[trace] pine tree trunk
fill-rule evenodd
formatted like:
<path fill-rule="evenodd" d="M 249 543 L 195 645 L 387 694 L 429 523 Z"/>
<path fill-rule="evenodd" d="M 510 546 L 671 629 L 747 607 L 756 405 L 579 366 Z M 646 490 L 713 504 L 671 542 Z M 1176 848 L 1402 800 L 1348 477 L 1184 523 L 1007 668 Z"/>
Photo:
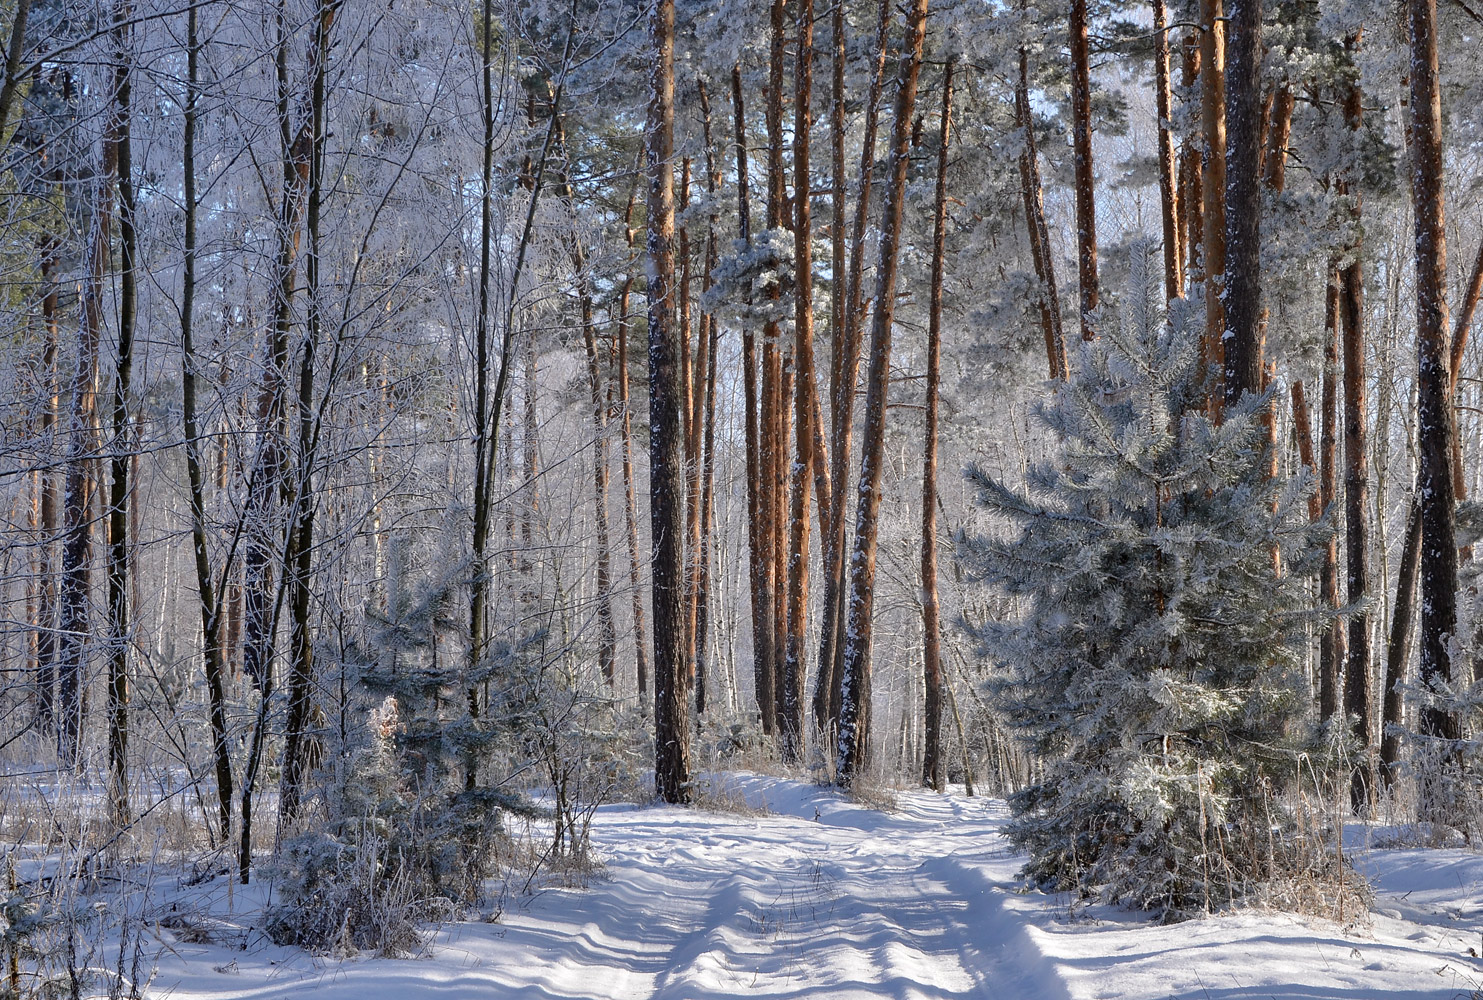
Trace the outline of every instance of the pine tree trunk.
<path fill-rule="evenodd" d="M 1244 395 L 1259 396 L 1265 387 L 1261 314 L 1260 221 L 1261 215 L 1262 147 L 1260 139 L 1262 100 L 1261 74 L 1261 0 L 1231 0 L 1226 25 L 1229 46 L 1225 88 L 1229 114 L 1224 243 L 1228 251 L 1224 271 L 1223 393 L 1225 408 L 1235 407 Z"/>
<path fill-rule="evenodd" d="M 1069 19 L 1069 42 L 1071 61 L 1071 94 L 1075 172 L 1075 193 L 1079 268 L 1081 333 L 1085 341 L 1095 337 L 1094 314 L 1099 305 L 1099 290 L 1095 204 L 1095 187 L 1091 135 L 1091 91 L 1086 0 L 1071 0 Z"/>
<path fill-rule="evenodd" d="M 924 742 L 922 782 L 941 792 L 944 786 L 941 738 L 942 692 L 941 635 L 937 580 L 937 465 L 942 306 L 945 252 L 947 171 L 951 129 L 954 61 L 950 59 L 944 72 L 940 138 L 934 206 L 934 221 L 926 380 L 926 401 L 922 501 L 922 615 L 924 642 Z"/>
<path fill-rule="evenodd" d="M 1212 417 L 1219 421 L 1223 405 L 1222 374 L 1225 370 L 1223 333 L 1226 327 L 1224 309 L 1223 282 L 1225 273 L 1226 193 L 1225 24 L 1221 0 L 1201 0 L 1200 7 L 1203 151 L 1201 172 L 1203 249 L 1200 271 L 1204 281 L 1206 312 L 1204 351 L 1207 373 L 1207 406 Z"/>
<path fill-rule="evenodd" d="M 1152 0 L 1155 58 L 1156 107 L 1158 116 L 1159 171 L 1166 301 L 1182 297 L 1184 280 L 1178 190 L 1176 172 L 1176 159 L 1172 129 L 1172 102 L 1166 0 Z"/>
<path fill-rule="evenodd" d="M 1017 127 L 1023 130 L 1024 138 L 1019 159 L 1022 196 L 1034 267 L 1041 286 L 1038 304 L 1050 378 L 1064 380 L 1069 375 L 1059 297 L 1045 217 L 1032 110 L 1028 86 L 1028 57 L 1025 47 L 1021 46 L 1019 52 L 1019 71 L 1015 94 Z"/>
<path fill-rule="evenodd" d="M 796 21 L 797 25 L 793 143 L 794 160 L 795 344 L 796 383 L 794 428 L 796 453 L 792 475 L 786 640 L 782 679 L 783 690 L 780 733 L 784 761 L 801 762 L 804 748 L 805 682 L 812 470 L 814 465 L 814 426 L 813 301 L 810 151 L 813 43 L 813 0 L 797 0 Z"/>
<path fill-rule="evenodd" d="M 1417 305 L 1419 491 L 1422 523 L 1420 680 L 1429 686 L 1453 680 L 1450 643 L 1457 626 L 1457 563 L 1453 469 L 1453 441 L 1456 431 L 1451 395 L 1446 294 L 1447 279 L 1442 146 L 1442 127 L 1435 0 L 1407 0 L 1411 60 L 1410 103 L 1412 196 L 1415 230 Z M 1422 734 L 1454 740 L 1461 735 L 1457 716 L 1433 705 L 1421 710 L 1419 723 Z M 1434 818 L 1438 804 L 1423 798 L 1420 808 L 1423 818 Z"/>
<path fill-rule="evenodd" d="M 867 225 L 876 158 L 875 151 L 892 5 L 883 2 L 879 7 L 874 64 L 866 101 L 857 198 L 850 236 L 850 252 L 845 291 L 837 370 L 832 372 L 831 429 L 831 481 L 836 484 L 830 536 L 824 548 L 826 583 L 825 606 L 814 706 L 823 733 L 837 735 L 841 698 L 845 630 L 847 519 L 847 483 L 852 445 L 854 409 L 863 331 L 862 284 Z"/>
<path fill-rule="evenodd" d="M 1203 215 L 1202 156 L 1197 138 L 1187 137 L 1181 146 L 1179 168 L 1181 223 L 1183 229 L 1184 269 L 1187 290 L 1203 280 Z M 1201 33 L 1193 29 L 1186 34 L 1182 47 L 1182 86 L 1187 93 L 1196 93 L 1195 87 L 1201 83 Z"/>
<path fill-rule="evenodd" d="M 683 547 L 685 478 L 682 441 L 680 352 L 674 318 L 674 207 L 672 165 L 674 121 L 674 0 L 654 0 L 649 19 L 649 36 L 652 49 L 651 88 L 646 135 L 649 357 L 652 565 L 651 596 L 655 634 L 655 675 L 656 791 L 667 803 L 685 802 L 689 797 L 689 741 L 684 638 L 685 592 L 685 564 Z"/>
<path fill-rule="evenodd" d="M 916 94 L 928 0 L 914 0 L 907 16 L 907 34 L 899 67 L 890 169 L 891 176 L 885 199 L 876 283 L 856 524 L 847 609 L 836 773 L 840 784 L 849 788 L 864 771 L 870 757 L 871 654 L 873 605 L 878 522 L 885 457 L 885 431 L 897 265 Z"/>

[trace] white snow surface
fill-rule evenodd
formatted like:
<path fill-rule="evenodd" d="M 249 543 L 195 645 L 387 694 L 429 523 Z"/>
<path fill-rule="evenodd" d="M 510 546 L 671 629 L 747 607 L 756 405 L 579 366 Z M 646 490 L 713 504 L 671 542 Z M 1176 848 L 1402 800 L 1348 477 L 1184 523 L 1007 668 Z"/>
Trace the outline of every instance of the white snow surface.
<path fill-rule="evenodd" d="M 1026 891 L 1015 875 L 1023 860 L 999 836 L 1008 813 L 1001 800 L 900 792 L 895 812 L 878 812 L 805 782 L 745 773 L 709 778 L 770 813 L 756 816 L 661 806 L 610 805 L 599 809 L 592 835 L 607 872 L 585 889 L 549 889 L 510 906 L 496 923 L 449 923 L 436 931 L 423 958 L 331 960 L 272 945 L 251 927 L 264 889 L 238 890 L 229 911 L 223 880 L 179 893 L 182 903 L 209 906 L 224 932 L 211 944 L 191 944 L 158 927 L 163 948 L 149 995 L 176 999 L 317 997 L 321 1000 L 413 1000 L 659 998 L 709 1000 L 734 997 L 1049 1000 L 1270 998 L 1274 1000 L 1450 1000 L 1483 996 L 1483 921 L 1483 857 L 1460 850 L 1378 850 L 1351 843 L 1351 853 L 1378 890 L 1374 915 L 1353 925 L 1250 909 L 1164 927 L 1117 907 L 1075 905 L 1068 897 Z"/>

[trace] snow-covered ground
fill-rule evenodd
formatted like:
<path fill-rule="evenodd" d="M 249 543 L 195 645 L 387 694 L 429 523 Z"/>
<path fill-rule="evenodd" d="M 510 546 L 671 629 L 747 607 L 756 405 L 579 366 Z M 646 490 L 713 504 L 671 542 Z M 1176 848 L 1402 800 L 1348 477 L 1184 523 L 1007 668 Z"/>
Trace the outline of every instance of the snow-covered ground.
<path fill-rule="evenodd" d="M 752 775 L 727 775 L 733 793 L 770 810 L 757 816 L 655 806 L 601 808 L 592 835 L 608 871 L 587 889 L 546 890 L 509 908 L 498 922 L 444 925 L 423 959 L 329 961 L 271 945 L 250 930 L 225 944 L 191 944 L 167 932 L 150 995 L 177 999 L 309 997 L 337 1000 L 664 998 L 706 1000 L 734 997 L 1055 1000 L 1078 998 L 1358 1000 L 1385 997 L 1445 1000 L 1483 996 L 1483 899 L 1483 857 L 1459 851 L 1358 850 L 1355 857 L 1377 885 L 1376 915 L 1352 927 L 1282 914 L 1246 911 L 1164 927 L 1113 907 L 1071 908 L 1069 898 L 1022 891 L 1014 876 L 1021 862 L 998 836 L 1007 812 L 998 800 L 903 792 L 893 813 L 876 812 L 806 783 Z M 259 898 L 238 894 L 232 904 L 240 913 Z M 225 915 L 226 897 L 217 891 L 213 906 Z"/>

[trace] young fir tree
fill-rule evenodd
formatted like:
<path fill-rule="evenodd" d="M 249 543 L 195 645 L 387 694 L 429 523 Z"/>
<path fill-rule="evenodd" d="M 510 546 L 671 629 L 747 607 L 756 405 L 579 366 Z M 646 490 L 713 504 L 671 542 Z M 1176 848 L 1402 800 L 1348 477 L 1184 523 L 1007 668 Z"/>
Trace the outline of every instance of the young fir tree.
<path fill-rule="evenodd" d="M 1010 530 L 963 541 L 963 557 L 980 578 L 1018 598 L 1019 617 L 978 626 L 978 635 L 998 670 L 990 690 L 1007 724 L 1043 763 L 1039 780 L 1012 797 L 1011 839 L 1030 853 L 1025 873 L 1045 886 L 1099 886 L 1107 898 L 1163 911 L 1167 917 L 1232 897 L 1247 880 L 1263 881 L 1281 861 L 1281 804 L 1273 790 L 1293 771 L 1308 694 L 1304 653 L 1319 619 L 1306 582 L 1321 555 L 1306 510 L 1307 480 L 1268 476 L 1259 408 L 1250 398 L 1216 427 L 1204 414 L 1199 336 L 1155 314 L 1156 283 L 1135 291 L 1128 326 L 1082 346 L 1074 375 L 1038 415 L 1064 447 L 1052 459 L 1031 468 L 1023 492 L 976 469 L 969 472 L 984 509 L 1007 520 Z"/>

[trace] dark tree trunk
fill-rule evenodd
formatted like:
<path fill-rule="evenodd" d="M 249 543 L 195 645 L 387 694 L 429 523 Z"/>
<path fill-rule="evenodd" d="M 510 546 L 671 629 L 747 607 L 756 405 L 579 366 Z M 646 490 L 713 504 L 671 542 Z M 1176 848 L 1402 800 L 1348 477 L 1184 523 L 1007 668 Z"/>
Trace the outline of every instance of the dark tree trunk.
<path fill-rule="evenodd" d="M 1260 135 L 1262 106 L 1261 65 L 1261 0 L 1231 0 L 1226 25 L 1229 43 L 1225 90 L 1228 104 L 1229 130 L 1226 148 L 1227 172 L 1224 243 L 1228 252 L 1224 271 L 1225 307 L 1223 395 L 1225 407 L 1234 407 L 1245 395 L 1259 396 L 1265 385 L 1261 314 L 1261 269 L 1260 265 L 1262 160 Z"/>
<path fill-rule="evenodd" d="M 1200 67 L 1203 141 L 1201 177 L 1203 239 L 1200 271 L 1204 282 L 1206 312 L 1204 354 L 1207 370 L 1207 406 L 1212 418 L 1220 421 L 1224 399 L 1221 381 L 1225 367 L 1223 334 L 1226 328 L 1223 286 L 1225 272 L 1226 194 L 1225 23 L 1221 0 L 1200 0 Z"/>
<path fill-rule="evenodd" d="M 1325 299 L 1325 361 L 1322 382 L 1322 418 L 1319 461 L 1319 498 L 1324 511 L 1330 510 L 1337 496 L 1337 459 L 1338 417 L 1337 406 L 1340 346 L 1339 285 L 1337 272 L 1330 272 Z M 1319 709 L 1320 719 L 1326 721 L 1338 711 L 1340 669 L 1345 657 L 1345 633 L 1337 622 L 1329 622 L 1320 637 L 1320 666 Z M 1320 576 L 1321 598 L 1328 607 L 1337 608 L 1341 605 L 1338 577 L 1338 543 L 1336 534 L 1329 534 Z"/>
<path fill-rule="evenodd" d="M 650 76 L 651 90 L 646 131 L 648 286 L 652 566 L 651 590 L 655 640 L 656 789 L 661 798 L 674 804 L 689 798 L 689 739 L 684 638 L 685 616 L 684 504 L 685 476 L 682 441 L 680 352 L 674 318 L 674 203 L 672 166 L 674 119 L 674 0 L 655 0 L 648 19 L 653 61 Z"/>
<path fill-rule="evenodd" d="M 1075 191 L 1079 269 L 1081 333 L 1085 341 L 1095 337 L 1094 314 L 1099 305 L 1099 291 L 1094 176 L 1091 133 L 1091 91 L 1086 0 L 1071 0 L 1069 19 L 1069 43 L 1071 59 L 1071 93 L 1075 171 Z"/>
<path fill-rule="evenodd" d="M 1410 99 L 1411 162 L 1417 302 L 1419 492 L 1422 518 L 1420 680 L 1429 686 L 1453 680 L 1450 644 L 1457 627 L 1457 562 L 1453 468 L 1453 440 L 1456 430 L 1451 395 L 1446 293 L 1446 258 L 1441 109 L 1435 0 L 1407 0 L 1411 60 Z M 1434 705 L 1422 708 L 1419 721 L 1421 733 L 1453 740 L 1461 735 L 1456 715 Z M 1422 798 L 1422 817 L 1433 818 L 1438 804 Z"/>
<path fill-rule="evenodd" d="M 129 823 L 128 780 L 128 734 L 131 546 L 130 535 L 131 487 L 130 396 L 136 326 L 138 245 L 135 196 L 132 184 L 130 31 L 127 24 L 133 12 L 126 1 L 115 7 L 112 32 L 115 59 L 111 116 L 116 120 L 111 129 L 117 138 L 117 177 L 120 242 L 120 277 L 118 327 L 110 430 L 107 586 L 109 617 L 107 687 L 109 795 L 113 826 L 120 831 Z"/>
<path fill-rule="evenodd" d="M 934 206 L 934 220 L 926 382 L 926 402 L 922 505 L 922 614 L 924 641 L 924 733 L 923 782 L 941 792 L 944 787 L 941 734 L 943 672 L 941 661 L 941 633 L 937 581 L 937 464 L 942 301 L 944 273 L 948 152 L 950 144 L 954 62 L 949 60 L 944 74 L 940 140 Z"/>
<path fill-rule="evenodd" d="M 204 474 L 201 456 L 201 437 L 197 412 L 198 374 L 193 341 L 197 251 L 196 234 L 197 213 L 195 139 L 199 98 L 199 63 L 198 11 L 194 6 L 188 11 L 187 38 L 187 98 L 184 110 L 183 165 L 184 256 L 180 321 L 182 364 L 182 417 L 190 498 L 192 539 L 201 621 L 203 649 L 222 842 L 230 839 L 233 786 L 229 738 L 226 725 L 226 667 L 223 654 L 222 606 L 207 548 Z"/>

